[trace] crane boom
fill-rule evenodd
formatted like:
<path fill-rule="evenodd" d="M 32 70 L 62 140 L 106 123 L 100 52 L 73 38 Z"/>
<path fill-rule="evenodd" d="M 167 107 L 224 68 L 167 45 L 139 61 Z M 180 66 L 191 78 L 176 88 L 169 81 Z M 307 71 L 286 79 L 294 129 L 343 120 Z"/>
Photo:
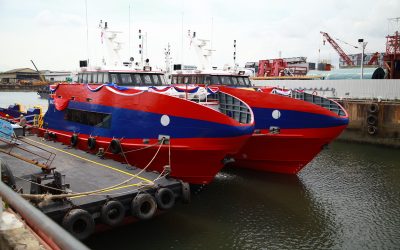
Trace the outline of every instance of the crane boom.
<path fill-rule="evenodd" d="M 354 64 L 353 62 L 347 55 L 334 40 L 330 37 L 328 33 L 320 31 L 322 32 L 320 32 L 325 38 L 332 46 L 337 52 L 342 59 L 350 66 L 354 66 Z"/>

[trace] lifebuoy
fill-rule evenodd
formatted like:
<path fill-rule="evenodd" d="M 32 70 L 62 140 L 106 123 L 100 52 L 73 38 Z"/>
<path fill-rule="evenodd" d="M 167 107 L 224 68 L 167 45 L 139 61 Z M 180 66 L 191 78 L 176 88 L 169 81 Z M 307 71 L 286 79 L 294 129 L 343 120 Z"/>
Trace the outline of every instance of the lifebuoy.
<path fill-rule="evenodd" d="M 70 139 L 71 143 L 72 148 L 73 147 L 75 147 L 77 145 L 78 141 L 78 135 L 74 133 L 74 135 L 73 133 Z"/>
<path fill-rule="evenodd" d="M 11 188 L 14 189 L 16 188 L 16 184 L 14 176 L 9 166 L 5 160 L 1 159 L 0 158 L 1 176 L 1 181 Z"/>
<path fill-rule="evenodd" d="M 377 103 L 373 103 L 368 107 L 368 111 L 371 113 L 377 113 L 379 111 L 379 107 Z"/>
<path fill-rule="evenodd" d="M 378 130 L 376 126 L 368 126 L 367 130 L 368 132 L 368 134 L 372 135 L 376 134 Z"/>
<path fill-rule="evenodd" d="M 87 142 L 88 144 L 88 148 L 91 150 L 95 149 L 96 145 L 96 139 L 93 137 L 89 137 Z"/>
<path fill-rule="evenodd" d="M 94 231 L 95 227 L 95 223 L 93 218 L 90 213 L 82 209 L 73 209 L 67 213 L 64 217 L 62 222 L 62 226 L 75 237 L 80 240 L 84 239 L 91 235 Z"/>
<path fill-rule="evenodd" d="M 110 149 L 112 153 L 117 154 L 121 152 L 122 150 L 121 145 L 119 140 L 115 139 L 113 139 L 110 144 Z"/>
<path fill-rule="evenodd" d="M 102 206 L 101 211 L 101 218 L 102 222 L 110 226 L 115 226 L 121 223 L 123 220 L 125 216 L 125 209 L 122 203 L 118 201 L 114 200 L 112 200 L 107 202 Z"/>
<path fill-rule="evenodd" d="M 375 115 L 369 114 L 371 115 L 368 115 L 367 119 L 367 123 L 370 125 L 375 125 L 377 122 L 377 117 Z"/>
<path fill-rule="evenodd" d="M 167 188 L 161 188 L 157 190 L 155 194 L 155 198 L 157 203 L 158 208 L 163 209 L 161 210 L 166 210 L 170 209 L 174 206 L 175 202 L 175 195 L 173 191 L 171 189 Z"/>
<path fill-rule="evenodd" d="M 149 194 L 145 193 L 142 193 L 142 194 L 135 195 L 137 196 L 132 200 L 131 205 L 131 211 L 133 215 L 139 219 L 144 220 L 146 220 L 152 218 L 155 213 L 157 208 L 157 204 L 154 198 L 154 197 Z"/>

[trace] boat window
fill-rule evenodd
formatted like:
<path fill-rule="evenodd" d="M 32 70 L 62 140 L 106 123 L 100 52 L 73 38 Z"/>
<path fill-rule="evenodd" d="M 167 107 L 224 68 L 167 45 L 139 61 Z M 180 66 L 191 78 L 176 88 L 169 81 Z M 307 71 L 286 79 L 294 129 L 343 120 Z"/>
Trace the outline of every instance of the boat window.
<path fill-rule="evenodd" d="M 171 83 L 173 84 L 177 84 L 177 76 L 172 76 Z"/>
<path fill-rule="evenodd" d="M 97 77 L 97 73 L 92 73 L 92 82 L 94 83 L 98 83 Z"/>
<path fill-rule="evenodd" d="M 220 82 L 219 77 L 214 75 L 215 76 L 211 76 L 211 84 L 220 84 Z"/>
<path fill-rule="evenodd" d="M 183 76 L 178 76 L 177 82 L 178 84 L 182 84 L 183 82 Z"/>
<path fill-rule="evenodd" d="M 118 75 L 116 74 L 110 74 L 111 76 L 111 82 L 117 84 L 119 83 L 118 79 Z"/>
<path fill-rule="evenodd" d="M 220 76 L 221 82 L 221 84 L 226 85 L 230 85 L 232 84 L 230 79 L 233 77 L 230 76 Z"/>
<path fill-rule="evenodd" d="M 82 83 L 83 82 L 82 79 L 82 74 L 78 74 L 78 83 Z"/>
<path fill-rule="evenodd" d="M 238 84 L 238 80 L 237 77 L 232 77 L 232 81 L 233 85 L 237 85 Z"/>
<path fill-rule="evenodd" d="M 109 81 L 109 77 L 108 73 L 103 73 L 104 79 L 103 77 L 103 82 L 106 83 L 110 82 Z"/>
<path fill-rule="evenodd" d="M 251 83 L 249 78 L 248 77 L 244 77 L 245 84 L 248 86 L 251 86 Z"/>
<path fill-rule="evenodd" d="M 142 85 L 142 81 L 140 75 L 141 74 L 132 74 L 132 79 L 134 84 L 137 85 Z"/>
<path fill-rule="evenodd" d="M 203 84 L 204 82 L 204 77 L 202 76 L 197 76 L 197 83 L 199 84 Z"/>
<path fill-rule="evenodd" d="M 73 122 L 80 123 L 85 125 L 103 128 L 110 128 L 111 126 L 111 114 L 95 112 L 86 111 L 74 109 L 70 109 L 68 107 L 66 110 L 66 114 L 64 119 Z"/>
<path fill-rule="evenodd" d="M 119 84 L 124 85 L 131 85 L 132 83 L 131 75 L 129 74 L 120 74 L 121 79 L 121 83 Z"/>
<path fill-rule="evenodd" d="M 240 86 L 244 86 L 245 84 L 243 77 L 238 77 L 238 83 Z"/>
<path fill-rule="evenodd" d="M 189 76 L 184 76 L 183 78 L 183 82 L 184 84 L 188 84 L 189 82 Z"/>
<path fill-rule="evenodd" d="M 97 73 L 97 83 L 101 83 L 99 84 L 103 83 L 103 74 L 101 73 Z"/>
<path fill-rule="evenodd" d="M 142 75 L 143 83 L 146 85 L 151 85 L 152 83 L 151 76 L 148 74 L 144 74 Z"/>
<path fill-rule="evenodd" d="M 211 76 L 206 76 L 205 79 L 205 83 L 206 85 L 210 85 L 211 83 Z"/>
<path fill-rule="evenodd" d="M 159 75 L 159 76 L 161 80 L 161 85 L 167 85 L 165 75 Z"/>
<path fill-rule="evenodd" d="M 154 85 L 161 85 L 161 83 L 158 75 L 154 74 L 155 75 L 152 75 Z"/>
<path fill-rule="evenodd" d="M 87 80 L 88 75 L 87 74 L 83 74 L 83 83 L 88 83 L 88 78 Z"/>

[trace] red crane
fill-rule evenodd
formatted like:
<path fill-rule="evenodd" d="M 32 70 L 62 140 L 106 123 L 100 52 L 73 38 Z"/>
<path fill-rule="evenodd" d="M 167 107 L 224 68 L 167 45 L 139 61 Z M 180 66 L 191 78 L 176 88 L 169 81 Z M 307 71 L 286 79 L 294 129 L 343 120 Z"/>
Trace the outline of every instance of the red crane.
<path fill-rule="evenodd" d="M 322 32 L 320 32 L 325 38 L 332 46 L 337 52 L 344 61 L 350 66 L 354 66 L 354 64 L 353 62 L 347 55 L 334 40 L 330 37 L 328 33 L 320 31 Z"/>

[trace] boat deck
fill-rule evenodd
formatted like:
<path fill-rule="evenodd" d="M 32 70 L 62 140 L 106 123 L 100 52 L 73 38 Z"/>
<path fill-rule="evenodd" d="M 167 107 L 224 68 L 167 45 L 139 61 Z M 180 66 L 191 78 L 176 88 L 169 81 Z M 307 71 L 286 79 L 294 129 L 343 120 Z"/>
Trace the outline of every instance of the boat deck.
<path fill-rule="evenodd" d="M 13 147 L 11 151 L 13 154 L 17 154 L 27 159 L 40 164 L 45 164 L 51 162 L 51 155 L 56 154 L 51 164 L 51 168 L 65 176 L 63 183 L 69 184 L 69 188 L 73 193 L 94 192 L 88 195 L 84 195 L 55 200 L 37 202 L 37 207 L 44 213 L 60 224 L 65 214 L 73 208 L 80 208 L 90 212 L 95 219 L 100 217 L 101 206 L 111 199 L 120 201 L 129 210 L 132 199 L 140 192 L 145 192 L 154 195 L 158 187 L 166 187 L 172 190 L 177 199 L 187 198 L 187 194 L 189 191 L 188 185 L 178 180 L 162 176 L 158 173 L 145 171 L 110 159 L 104 159 L 99 157 L 94 154 L 88 153 L 54 141 L 48 141 L 34 135 L 29 135 L 18 140 L 19 148 Z M 4 153 L 10 151 L 11 147 L 0 142 L 0 147 L 3 151 L 0 155 L 7 163 L 15 177 L 17 189 L 24 194 L 30 194 L 38 185 L 29 183 L 33 175 L 39 177 L 44 180 L 41 184 L 45 183 L 45 178 L 53 175 L 46 173 L 39 167 Z M 131 215 L 127 209 L 126 215 Z"/>

